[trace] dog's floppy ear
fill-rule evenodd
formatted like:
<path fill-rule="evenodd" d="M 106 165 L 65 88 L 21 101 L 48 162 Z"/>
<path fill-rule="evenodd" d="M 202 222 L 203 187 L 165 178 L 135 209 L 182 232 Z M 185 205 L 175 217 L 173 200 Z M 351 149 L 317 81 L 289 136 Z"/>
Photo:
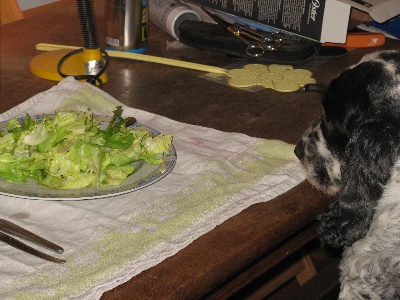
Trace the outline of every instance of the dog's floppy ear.
<path fill-rule="evenodd" d="M 390 177 L 392 168 L 397 158 L 399 139 L 399 121 L 393 116 L 387 115 L 371 114 L 369 118 L 365 119 L 352 133 L 346 147 L 341 172 L 341 187 L 338 195 L 329 212 L 321 215 L 321 224 L 319 230 L 319 236 L 322 242 L 337 247 L 348 246 L 364 236 L 368 230 L 377 202 L 382 195 L 383 189 Z"/>

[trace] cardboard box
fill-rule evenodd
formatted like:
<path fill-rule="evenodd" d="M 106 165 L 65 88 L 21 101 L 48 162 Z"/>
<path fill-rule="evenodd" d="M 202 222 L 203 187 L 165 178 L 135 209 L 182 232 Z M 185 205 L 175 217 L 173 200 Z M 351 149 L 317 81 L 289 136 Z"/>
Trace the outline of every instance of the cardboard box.
<path fill-rule="evenodd" d="M 378 23 L 382 23 L 400 14 L 400 0 L 365 0 L 367 1 L 362 0 L 338 0 L 342 2 L 367 13 L 371 16 L 373 20 L 377 21 Z"/>
<path fill-rule="evenodd" d="M 327 42 L 336 43 L 345 43 L 348 29 L 351 9 L 353 7 L 368 12 L 376 21 L 387 20 L 400 13 L 400 9 L 399 0 L 368 0 L 368 2 L 361 0 L 352 1 L 350 0 L 187 0 L 188 2 L 223 13 L 238 20 L 242 20 L 249 25 L 248 21 L 258 25 L 265 26 L 301 36 L 313 40 L 323 43 Z M 397 8 L 394 2 L 397 2 Z"/>

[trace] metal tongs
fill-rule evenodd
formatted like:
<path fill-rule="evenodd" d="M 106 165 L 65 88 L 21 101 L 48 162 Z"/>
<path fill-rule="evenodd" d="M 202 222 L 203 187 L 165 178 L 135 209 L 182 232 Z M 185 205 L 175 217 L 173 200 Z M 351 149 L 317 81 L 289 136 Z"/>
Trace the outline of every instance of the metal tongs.
<path fill-rule="evenodd" d="M 258 57 L 263 56 L 266 51 L 274 51 L 278 49 L 283 38 L 281 34 L 273 32 L 274 33 L 269 33 L 257 30 L 241 24 L 236 22 L 237 23 L 230 23 L 216 15 L 211 13 L 202 6 L 202 10 L 209 16 L 218 24 L 222 26 L 231 33 L 243 42 L 247 44 L 246 54 L 250 57 Z"/>
<path fill-rule="evenodd" d="M 58 263 L 65 263 L 66 261 L 62 259 L 55 257 L 49 255 L 36 249 L 31 247 L 15 238 L 10 235 L 13 235 L 25 239 L 38 245 L 51 250 L 55 252 L 60 254 L 64 252 L 63 248 L 33 233 L 13 223 L 3 219 L 0 219 L 0 241 L 2 241 L 13 247 L 46 260 Z"/>

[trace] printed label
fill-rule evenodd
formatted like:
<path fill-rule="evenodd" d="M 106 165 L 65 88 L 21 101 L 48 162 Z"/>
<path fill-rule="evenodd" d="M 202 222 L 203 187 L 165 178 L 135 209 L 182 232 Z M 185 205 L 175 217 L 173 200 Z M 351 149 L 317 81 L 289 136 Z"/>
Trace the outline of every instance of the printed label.
<path fill-rule="evenodd" d="M 116 46 L 116 47 L 120 45 L 120 41 L 117 39 L 112 38 L 107 36 L 106 39 L 106 43 L 112 46 Z"/>

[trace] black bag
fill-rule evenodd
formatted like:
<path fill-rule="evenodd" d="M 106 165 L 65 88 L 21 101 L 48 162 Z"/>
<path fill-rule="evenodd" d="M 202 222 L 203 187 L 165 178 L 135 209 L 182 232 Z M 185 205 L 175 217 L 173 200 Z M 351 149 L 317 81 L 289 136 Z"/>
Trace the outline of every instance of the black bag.
<path fill-rule="evenodd" d="M 284 64 L 296 64 L 306 62 L 318 58 L 330 58 L 345 55 L 347 52 L 345 48 L 337 47 L 322 47 L 320 43 L 294 35 L 286 35 L 286 38 L 280 41 L 279 46 L 276 50 L 266 50 L 262 56 L 256 57 L 251 57 L 246 54 L 247 44 L 229 32 L 223 27 L 217 24 L 208 23 L 200 21 L 186 20 L 179 25 L 179 40 L 186 45 L 201 49 L 224 53 L 231 56 L 257 60 L 261 62 Z"/>

